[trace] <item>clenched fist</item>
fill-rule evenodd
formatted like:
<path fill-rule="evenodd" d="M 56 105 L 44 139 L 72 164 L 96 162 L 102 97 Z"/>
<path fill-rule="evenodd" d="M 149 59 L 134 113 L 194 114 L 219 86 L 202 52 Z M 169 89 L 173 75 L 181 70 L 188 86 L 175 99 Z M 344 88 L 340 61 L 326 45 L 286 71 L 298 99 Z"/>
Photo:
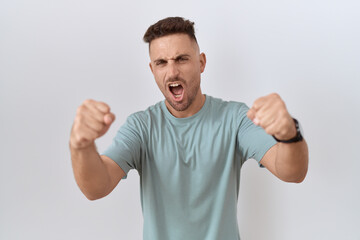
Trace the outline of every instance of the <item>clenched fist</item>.
<path fill-rule="evenodd" d="M 260 126 L 269 134 L 274 136 L 278 139 L 283 140 L 287 140 L 292 138 L 296 136 L 296 131 L 295 124 L 292 117 L 287 110 L 286 106 L 284 102 L 278 94 L 274 93 L 267 96 L 259 98 L 255 101 L 252 107 L 248 111 L 247 115 L 255 124 Z"/>
<path fill-rule="evenodd" d="M 73 126 L 71 131 L 70 142 L 70 146 L 75 149 L 82 149 L 87 147 L 93 144 L 95 140 L 105 134 L 114 120 L 115 120 L 115 115 L 110 112 L 110 107 L 105 103 L 92 100 L 85 100 L 82 105 L 78 107 L 76 115 Z"/>

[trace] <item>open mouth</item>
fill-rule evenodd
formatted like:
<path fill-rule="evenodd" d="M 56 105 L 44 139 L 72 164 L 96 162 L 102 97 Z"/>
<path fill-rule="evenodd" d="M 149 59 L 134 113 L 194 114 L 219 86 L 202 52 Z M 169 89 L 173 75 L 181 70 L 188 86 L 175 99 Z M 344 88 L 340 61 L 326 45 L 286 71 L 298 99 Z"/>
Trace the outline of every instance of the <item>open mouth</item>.
<path fill-rule="evenodd" d="M 172 83 L 170 84 L 169 85 L 169 89 L 173 96 L 174 100 L 179 101 L 181 101 L 183 97 L 184 89 L 182 85 L 178 83 Z"/>

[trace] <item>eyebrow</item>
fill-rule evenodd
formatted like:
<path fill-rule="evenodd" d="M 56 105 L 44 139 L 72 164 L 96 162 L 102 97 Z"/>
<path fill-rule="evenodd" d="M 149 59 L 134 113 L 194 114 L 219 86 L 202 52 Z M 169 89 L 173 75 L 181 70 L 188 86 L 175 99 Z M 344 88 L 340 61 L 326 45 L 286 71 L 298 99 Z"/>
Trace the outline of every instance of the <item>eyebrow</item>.
<path fill-rule="evenodd" d="M 190 57 L 190 55 L 188 54 L 181 54 L 179 55 L 174 58 L 167 59 L 161 58 L 156 59 L 152 62 L 162 61 L 175 60 L 176 60 L 182 57 Z"/>

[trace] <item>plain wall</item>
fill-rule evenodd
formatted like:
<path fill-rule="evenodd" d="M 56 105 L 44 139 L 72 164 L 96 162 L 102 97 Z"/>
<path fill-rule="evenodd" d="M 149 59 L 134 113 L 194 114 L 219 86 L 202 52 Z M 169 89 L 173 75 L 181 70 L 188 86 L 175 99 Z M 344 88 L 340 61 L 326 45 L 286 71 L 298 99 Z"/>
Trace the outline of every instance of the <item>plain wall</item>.
<path fill-rule="evenodd" d="M 264 169 L 260 169 L 253 159 L 243 166 L 238 207 L 238 217 L 241 236 L 243 240 L 301 240 L 305 239 L 360 240 L 360 193 L 359 128 L 360 52 L 359 1 L 342 0 L 266 1 L 237 1 L 233 0 L 213 1 L 167 1 L 161 0 L 145 1 L 94 1 L 2 0 L 0 4 L 0 234 L 0 240 L 37 239 L 67 240 L 78 239 L 142 239 L 142 222 L 138 173 L 134 171 L 106 198 L 92 202 L 87 200 L 78 189 L 73 176 L 68 145 L 69 135 L 76 109 L 85 99 L 91 98 L 108 103 L 118 118 L 106 135 L 97 141 L 99 151 L 103 151 L 110 143 L 116 132 L 129 114 L 141 110 L 163 99 L 149 69 L 148 47 L 141 38 L 149 25 L 164 17 L 181 16 L 195 21 L 198 40 L 202 51 L 206 53 L 208 62 L 202 77 L 202 89 L 204 93 L 227 100 L 241 101 L 251 105 L 255 99 L 273 92 L 279 93 L 285 101 L 289 110 L 301 123 L 309 146 L 310 160 L 308 175 L 302 184 L 292 184 L 281 182 Z"/>

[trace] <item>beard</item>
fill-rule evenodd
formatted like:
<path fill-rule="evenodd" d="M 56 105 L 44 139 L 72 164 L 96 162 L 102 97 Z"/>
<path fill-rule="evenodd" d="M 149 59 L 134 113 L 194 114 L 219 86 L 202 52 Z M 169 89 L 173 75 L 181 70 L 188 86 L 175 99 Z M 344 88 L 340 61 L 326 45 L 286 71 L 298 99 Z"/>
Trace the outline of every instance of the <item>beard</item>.
<path fill-rule="evenodd" d="M 180 112 L 180 111 L 184 111 L 188 109 L 194 101 L 195 100 L 200 88 L 200 84 L 196 84 L 192 86 L 191 86 L 188 88 L 186 88 L 186 92 L 184 94 L 183 100 L 179 102 L 174 101 L 172 97 L 173 96 L 167 96 L 164 94 L 166 100 L 173 109 Z M 180 81 L 183 85 L 184 86 L 185 81 L 184 81 L 181 79 L 171 79 L 173 80 L 169 80 L 169 82 L 174 81 Z M 185 88 L 184 87 L 184 92 L 185 90 Z"/>

